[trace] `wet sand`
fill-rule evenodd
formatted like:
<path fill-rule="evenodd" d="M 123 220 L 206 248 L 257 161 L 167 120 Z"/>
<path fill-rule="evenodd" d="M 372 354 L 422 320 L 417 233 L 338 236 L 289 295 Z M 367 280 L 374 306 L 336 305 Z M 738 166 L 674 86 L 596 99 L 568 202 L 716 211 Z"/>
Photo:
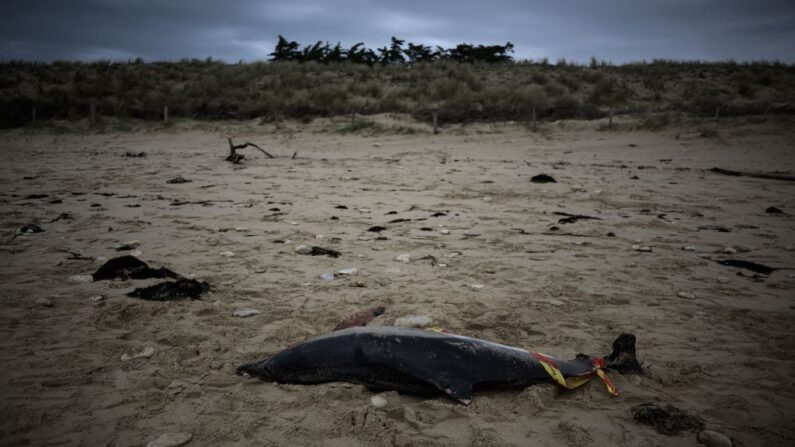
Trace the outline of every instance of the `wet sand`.
<path fill-rule="evenodd" d="M 709 168 L 795 172 L 795 132 L 789 124 L 723 124 L 718 138 L 702 138 L 696 129 L 604 132 L 573 124 L 532 134 L 519 127 L 472 126 L 451 134 L 357 136 L 306 131 L 288 136 L 268 133 L 234 136 L 259 144 L 279 158 L 269 159 L 249 150 L 242 166 L 222 161 L 228 148 L 221 132 L 194 130 L 92 135 L 1 134 L 0 261 L 0 445 L 143 445 L 166 432 L 191 432 L 191 445 L 552 445 L 697 445 L 695 432 L 669 437 L 633 422 L 628 409 L 640 403 L 672 404 L 704 419 L 707 428 L 729 435 L 737 445 L 788 445 L 795 439 L 794 270 L 777 270 L 764 279 L 714 260 L 737 259 L 795 269 L 795 183 L 715 174 Z M 427 315 L 448 331 L 567 357 L 579 352 L 604 355 L 619 332 L 632 332 L 638 336 L 638 356 L 647 372 L 642 378 L 610 374 L 622 395 L 612 398 L 597 380 L 573 392 L 548 384 L 517 390 L 480 392 L 468 408 L 441 397 L 429 399 L 386 393 L 387 406 L 376 410 L 365 387 L 339 383 L 311 386 L 281 385 L 235 376 L 235 367 L 330 330 L 352 312 L 375 305 L 387 310 L 370 324 L 387 325 L 406 315 Z M 156 280 L 79 282 L 108 259 L 123 254 L 113 247 L 135 240 L 140 260 L 212 283 L 214 289 L 200 301 L 146 302 L 125 295 Z M 293 249 L 302 243 L 341 251 L 340 258 L 298 255 Z M 600 218 L 562 224 L 556 211 Z M 326 282 L 319 275 L 352 267 L 358 272 Z M 152 357 L 121 361 L 121 355 L 154 348 Z M 242 319 L 231 315 L 240 308 L 256 308 L 261 314 Z M 558 183 L 535 184 L 529 178 L 544 172 Z M 26 223 L 40 226 L 42 233 L 16 234 Z M 177 175 L 193 181 L 180 184 L 166 183 Z M 388 228 L 379 234 L 366 230 L 376 224 Z M 411 254 L 411 263 L 394 261 L 401 254 Z M 765 213 L 773 205 L 788 215 Z M 124 157 L 144 150 L 145 158 Z"/>

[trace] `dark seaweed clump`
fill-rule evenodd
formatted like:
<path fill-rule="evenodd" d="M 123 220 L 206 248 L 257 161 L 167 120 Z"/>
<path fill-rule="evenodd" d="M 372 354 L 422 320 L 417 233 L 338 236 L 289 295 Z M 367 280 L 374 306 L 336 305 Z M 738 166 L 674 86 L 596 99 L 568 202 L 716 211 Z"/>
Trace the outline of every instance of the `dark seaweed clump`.
<path fill-rule="evenodd" d="M 658 433 L 671 436 L 679 434 L 684 431 L 700 431 L 704 429 L 704 422 L 700 417 L 690 415 L 678 408 L 669 404 L 664 407 L 659 406 L 649 403 L 634 406 L 630 409 L 631 413 L 635 422 L 653 427 Z"/>
<path fill-rule="evenodd" d="M 182 278 L 175 281 L 168 281 L 147 287 L 143 288 L 138 288 L 127 294 L 129 296 L 151 301 L 169 301 L 189 299 L 200 299 L 201 295 L 211 289 L 208 283 L 190 279 Z"/>

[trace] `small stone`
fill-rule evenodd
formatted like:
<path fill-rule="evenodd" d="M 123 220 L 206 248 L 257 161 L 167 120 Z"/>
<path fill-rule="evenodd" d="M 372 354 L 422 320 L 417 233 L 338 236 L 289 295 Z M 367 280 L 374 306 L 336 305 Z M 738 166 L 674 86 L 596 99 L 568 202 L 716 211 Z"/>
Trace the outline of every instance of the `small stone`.
<path fill-rule="evenodd" d="M 446 256 L 449 258 L 454 258 L 459 256 L 463 254 L 461 253 L 463 252 L 455 251 L 450 253 Z"/>
<path fill-rule="evenodd" d="M 438 265 L 437 263 L 437 266 L 443 268 L 448 267 L 448 264 L 443 263 L 439 263 Z"/>
<path fill-rule="evenodd" d="M 73 275 L 68 278 L 70 281 L 79 283 L 82 282 L 90 282 L 94 281 L 92 275 Z"/>
<path fill-rule="evenodd" d="M 699 433 L 697 437 L 698 442 L 705 445 L 709 447 L 732 447 L 732 441 L 726 436 L 718 432 L 713 431 L 709 430 L 706 430 Z"/>
<path fill-rule="evenodd" d="M 53 302 L 50 300 L 46 298 L 40 298 L 35 301 L 35 303 L 44 307 L 53 307 Z"/>
<path fill-rule="evenodd" d="M 312 248 L 310 246 L 304 245 L 298 245 L 294 250 L 297 254 L 307 255 L 312 252 Z"/>
<path fill-rule="evenodd" d="M 325 238 L 326 236 L 322 234 L 317 234 L 315 237 L 316 240 L 320 240 Z"/>
<path fill-rule="evenodd" d="M 139 257 L 143 255 L 143 252 L 140 250 L 134 250 L 129 253 L 132 256 Z"/>
<path fill-rule="evenodd" d="M 236 317 L 244 318 L 260 314 L 261 313 L 259 310 L 248 308 L 244 308 L 242 309 L 238 309 L 234 311 L 233 311 L 232 315 Z"/>
<path fill-rule="evenodd" d="M 483 289 L 485 286 L 482 284 L 468 284 L 467 287 L 477 290 Z"/>
<path fill-rule="evenodd" d="M 402 254 L 400 255 L 396 256 L 394 260 L 398 262 L 409 263 L 411 262 L 411 255 L 409 254 Z"/>
<path fill-rule="evenodd" d="M 653 248 L 646 246 L 634 245 L 633 244 L 631 248 L 636 251 L 643 252 L 651 252 Z"/>
<path fill-rule="evenodd" d="M 326 273 L 322 273 L 320 276 L 321 279 L 327 281 L 333 280 L 335 277 L 334 273 L 328 272 L 324 272 Z"/>
<path fill-rule="evenodd" d="M 684 251 L 695 251 L 696 249 L 696 247 L 692 246 L 683 246 L 682 249 Z"/>
<path fill-rule="evenodd" d="M 787 251 L 795 251 L 795 246 L 791 245 L 789 245 L 783 248 Z"/>
<path fill-rule="evenodd" d="M 482 233 L 469 229 L 471 230 L 467 230 L 464 232 L 464 236 L 470 237 L 474 237 L 482 235 L 480 234 Z"/>
<path fill-rule="evenodd" d="M 720 276 L 715 280 L 719 283 L 724 284 L 729 282 L 730 280 L 729 278 L 722 276 Z"/>
<path fill-rule="evenodd" d="M 299 223 L 295 221 L 291 221 L 289 222 L 288 223 L 288 224 L 296 226 L 300 224 Z"/>
<path fill-rule="evenodd" d="M 184 445 L 191 441 L 192 437 L 192 433 L 165 433 L 160 436 L 156 439 L 147 443 L 147 447 L 176 447 Z"/>
<path fill-rule="evenodd" d="M 446 235 L 450 234 L 450 231 L 447 229 L 441 229 L 440 232 L 441 234 Z"/>
<path fill-rule="evenodd" d="M 358 269 L 356 268 L 350 267 L 352 268 L 347 268 L 339 270 L 337 273 L 339 275 L 352 275 L 358 272 Z"/>
<path fill-rule="evenodd" d="M 485 202 L 491 202 L 493 199 L 490 197 L 484 197 L 481 199 Z"/>
<path fill-rule="evenodd" d="M 549 304 L 551 304 L 559 307 L 564 305 L 565 304 L 563 301 L 555 299 L 551 299 L 550 301 L 549 299 Z"/>
<path fill-rule="evenodd" d="M 722 253 L 727 254 L 736 254 L 737 252 L 737 250 L 731 247 L 727 247 L 722 250 Z"/>
<path fill-rule="evenodd" d="M 95 303 L 100 302 L 105 300 L 105 297 L 101 295 L 96 295 L 89 297 L 89 301 Z"/>
<path fill-rule="evenodd" d="M 222 361 L 214 361 L 210 363 L 209 367 L 214 370 L 219 370 L 226 364 Z"/>
<path fill-rule="evenodd" d="M 357 210 L 361 213 L 370 213 L 371 211 L 367 208 L 360 208 Z"/>
<path fill-rule="evenodd" d="M 235 253 L 231 251 L 224 251 L 218 254 L 222 255 L 220 256 L 227 257 L 234 257 L 235 255 Z"/>
<path fill-rule="evenodd" d="M 132 354 L 124 353 L 121 357 L 121 361 L 128 361 L 133 359 L 142 358 L 150 358 L 154 353 L 154 348 L 150 347 L 145 347 L 143 350 Z"/>
<path fill-rule="evenodd" d="M 678 298 L 679 297 L 689 299 L 694 299 L 697 297 L 693 294 L 688 292 L 681 291 L 677 293 Z"/>
<path fill-rule="evenodd" d="M 402 317 L 396 319 L 393 326 L 404 327 L 423 328 L 431 325 L 434 321 L 428 316 L 411 315 Z"/>
<path fill-rule="evenodd" d="M 371 404 L 376 408 L 382 408 L 386 406 L 388 402 L 385 398 L 380 395 L 373 395 L 371 399 Z"/>

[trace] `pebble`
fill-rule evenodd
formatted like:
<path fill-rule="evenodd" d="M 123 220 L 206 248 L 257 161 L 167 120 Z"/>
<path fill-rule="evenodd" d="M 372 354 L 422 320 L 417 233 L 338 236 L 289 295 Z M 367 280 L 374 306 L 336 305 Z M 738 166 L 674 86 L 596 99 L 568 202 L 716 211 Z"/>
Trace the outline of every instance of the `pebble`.
<path fill-rule="evenodd" d="M 443 268 L 448 267 L 448 264 L 443 263 L 439 263 L 438 265 L 437 263 L 437 266 Z"/>
<path fill-rule="evenodd" d="M 212 369 L 215 370 L 219 370 L 226 364 L 222 361 L 214 361 L 208 366 Z"/>
<path fill-rule="evenodd" d="M 679 297 L 689 299 L 694 299 L 697 297 L 693 294 L 688 292 L 681 291 L 677 293 L 678 298 Z"/>
<path fill-rule="evenodd" d="M 35 301 L 36 303 L 37 304 L 46 307 L 51 307 L 53 306 L 53 302 L 50 300 L 46 298 L 40 298 Z"/>
<path fill-rule="evenodd" d="M 631 248 L 636 251 L 645 252 L 651 252 L 653 248 L 646 246 L 634 245 L 633 244 Z"/>
<path fill-rule="evenodd" d="M 713 431 L 709 430 L 705 430 L 698 434 L 697 439 L 699 443 L 707 445 L 709 447 L 732 447 L 732 441 L 726 436 L 718 432 Z"/>
<path fill-rule="evenodd" d="M 463 252 L 455 251 L 450 253 L 446 256 L 449 258 L 454 258 L 463 254 L 461 253 Z"/>
<path fill-rule="evenodd" d="M 259 310 L 247 308 L 242 308 L 244 309 L 238 309 L 234 311 L 233 311 L 232 315 L 236 317 L 240 317 L 243 318 L 252 316 L 257 315 L 261 313 Z"/>
<path fill-rule="evenodd" d="M 312 252 L 312 248 L 310 246 L 304 245 L 298 245 L 294 250 L 296 253 L 304 255 L 308 254 Z"/>
<path fill-rule="evenodd" d="M 696 247 L 692 246 L 684 246 L 683 245 L 682 250 L 687 251 L 695 251 L 696 249 Z"/>
<path fill-rule="evenodd" d="M 727 254 L 736 254 L 737 252 L 737 250 L 731 247 L 727 247 L 722 250 L 722 253 Z"/>
<path fill-rule="evenodd" d="M 324 272 L 326 273 L 322 273 L 320 276 L 321 279 L 327 281 L 333 280 L 335 277 L 334 273 L 328 272 Z"/>
<path fill-rule="evenodd" d="M 441 229 L 440 232 L 441 234 L 446 235 L 450 234 L 450 231 L 447 229 Z"/>
<path fill-rule="evenodd" d="M 474 230 L 467 230 L 464 232 L 464 236 L 474 237 L 482 235 L 481 234 L 481 233 Z"/>
<path fill-rule="evenodd" d="M 337 273 L 339 275 L 352 275 L 357 273 L 359 269 L 355 268 L 351 267 L 352 268 L 347 268 L 339 270 Z"/>
<path fill-rule="evenodd" d="M 789 245 L 784 248 L 787 251 L 795 251 L 795 246 L 791 245 Z"/>
<path fill-rule="evenodd" d="M 73 275 L 68 278 L 68 279 L 73 282 L 91 282 L 94 280 L 93 279 L 92 275 Z"/>
<path fill-rule="evenodd" d="M 299 225 L 299 223 L 295 221 L 291 221 L 289 222 L 288 223 L 288 224 L 293 225 Z"/>
<path fill-rule="evenodd" d="M 156 439 L 147 443 L 147 447 L 176 447 L 181 446 L 186 444 L 192 440 L 192 433 L 165 433 L 160 436 Z"/>
<path fill-rule="evenodd" d="M 431 325 L 434 321 L 428 316 L 411 315 L 398 318 L 394 321 L 394 326 L 403 327 L 423 328 Z"/>
<path fill-rule="evenodd" d="M 468 284 L 467 287 L 477 290 L 482 289 L 485 287 L 483 284 Z"/>
<path fill-rule="evenodd" d="M 134 250 L 129 253 L 132 256 L 139 257 L 143 255 L 143 252 L 140 250 Z"/>
<path fill-rule="evenodd" d="M 125 353 L 120 357 L 121 361 L 128 361 L 133 359 L 142 358 L 150 358 L 154 353 L 154 348 L 150 347 L 145 347 L 142 351 L 131 354 Z"/>
<path fill-rule="evenodd" d="M 720 276 L 716 279 L 718 283 L 724 284 L 729 282 L 730 281 L 729 278 L 721 276 Z"/>
<path fill-rule="evenodd" d="M 99 302 L 104 301 L 105 297 L 101 295 L 96 295 L 89 297 L 89 301 L 92 302 Z"/>
<path fill-rule="evenodd" d="M 370 213 L 371 211 L 369 209 L 365 208 L 360 208 L 357 210 L 361 213 Z"/>
<path fill-rule="evenodd" d="M 550 301 L 549 299 L 549 304 L 551 304 L 559 307 L 564 305 L 565 304 L 563 301 L 555 299 L 551 299 Z"/>
<path fill-rule="evenodd" d="M 409 254 L 402 254 L 400 255 L 396 256 L 394 260 L 398 262 L 409 263 L 411 262 L 411 255 Z"/>
<path fill-rule="evenodd" d="M 386 406 L 388 402 L 385 398 L 380 395 L 373 395 L 371 399 L 371 404 L 376 408 L 382 408 Z"/>
<path fill-rule="evenodd" d="M 235 253 L 231 251 L 224 251 L 220 253 L 221 256 L 226 257 L 234 257 L 235 255 Z"/>

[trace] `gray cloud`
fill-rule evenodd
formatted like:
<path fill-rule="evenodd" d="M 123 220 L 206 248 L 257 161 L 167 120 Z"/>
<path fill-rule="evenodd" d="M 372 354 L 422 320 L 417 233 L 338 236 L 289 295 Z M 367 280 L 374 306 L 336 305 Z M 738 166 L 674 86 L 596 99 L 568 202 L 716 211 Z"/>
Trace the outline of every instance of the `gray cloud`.
<path fill-rule="evenodd" d="M 147 60 L 172 60 L 188 57 L 213 57 L 229 61 L 266 59 L 279 33 L 305 44 L 320 40 L 339 41 L 346 46 L 362 41 L 371 49 L 387 44 L 392 35 L 418 43 L 449 46 L 462 42 L 491 44 L 511 41 L 516 45 L 516 58 L 587 60 L 591 55 L 616 62 L 658 58 L 689 59 L 733 59 L 742 60 L 775 59 L 795 63 L 795 4 L 790 0 L 664 0 L 648 1 L 626 0 L 578 1 L 494 0 L 490 2 L 431 1 L 301 0 L 240 0 L 227 2 L 204 0 L 26 0 L 5 0 L 0 8 L 0 59 L 62 60 L 126 59 L 140 56 Z"/>

